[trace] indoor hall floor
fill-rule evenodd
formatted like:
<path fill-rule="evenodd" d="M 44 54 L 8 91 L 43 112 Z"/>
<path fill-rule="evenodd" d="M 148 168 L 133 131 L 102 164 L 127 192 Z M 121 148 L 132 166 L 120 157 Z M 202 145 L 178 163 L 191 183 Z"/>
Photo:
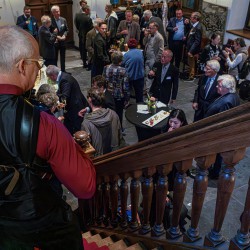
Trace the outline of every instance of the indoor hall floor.
<path fill-rule="evenodd" d="M 227 213 L 222 228 L 222 233 L 228 240 L 236 235 L 236 233 L 240 226 L 239 218 L 244 208 L 245 201 L 250 173 L 250 148 L 248 147 L 245 158 L 240 163 L 236 165 L 236 182 Z M 199 224 L 200 228 L 200 232 L 202 236 L 209 232 L 213 225 L 214 214 L 217 191 L 217 180 L 209 180 L 209 186 L 207 191 Z M 90 72 L 83 69 L 78 51 L 72 49 L 66 51 L 67 58 L 66 61 L 66 70 L 72 74 L 79 82 L 81 89 L 85 96 L 91 85 Z M 193 82 L 184 82 L 180 79 L 179 85 L 179 89 L 177 97 L 177 103 L 173 106 L 183 109 L 185 112 L 189 123 L 192 122 L 194 113 L 192 109 L 191 103 L 197 83 L 197 80 Z M 131 145 L 137 142 L 137 135 L 134 126 L 124 119 L 123 127 L 124 126 L 126 135 L 124 137 L 127 144 Z M 188 177 L 187 180 L 188 184 L 185 199 L 185 204 L 189 210 L 191 210 L 192 198 L 192 191 L 193 179 Z M 136 102 L 133 98 L 130 102 Z"/>

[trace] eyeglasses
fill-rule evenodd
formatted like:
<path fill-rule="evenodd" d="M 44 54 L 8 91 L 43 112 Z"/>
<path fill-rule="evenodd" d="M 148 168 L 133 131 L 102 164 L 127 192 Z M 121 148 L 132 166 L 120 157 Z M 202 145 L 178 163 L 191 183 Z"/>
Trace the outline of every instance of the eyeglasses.
<path fill-rule="evenodd" d="M 39 70 L 44 66 L 44 60 L 42 59 L 24 59 L 24 61 L 26 61 L 35 62 Z"/>

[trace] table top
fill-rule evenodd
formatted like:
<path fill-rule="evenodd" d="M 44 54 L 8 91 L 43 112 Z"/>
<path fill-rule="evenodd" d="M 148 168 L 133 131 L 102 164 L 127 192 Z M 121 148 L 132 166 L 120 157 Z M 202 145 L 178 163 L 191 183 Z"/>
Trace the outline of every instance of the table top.
<path fill-rule="evenodd" d="M 137 113 L 137 104 L 132 104 L 126 109 L 125 114 L 125 116 L 128 121 L 133 124 L 137 127 L 148 129 L 160 130 L 166 126 L 167 124 L 167 118 L 163 120 L 157 124 L 155 126 L 151 127 L 148 126 L 143 124 L 142 122 L 154 115 L 152 113 L 146 114 Z M 165 107 L 161 108 L 157 108 L 156 113 L 157 113 L 162 110 L 167 111 L 169 111 L 169 107 Z M 143 103 L 138 103 L 141 104 Z"/>

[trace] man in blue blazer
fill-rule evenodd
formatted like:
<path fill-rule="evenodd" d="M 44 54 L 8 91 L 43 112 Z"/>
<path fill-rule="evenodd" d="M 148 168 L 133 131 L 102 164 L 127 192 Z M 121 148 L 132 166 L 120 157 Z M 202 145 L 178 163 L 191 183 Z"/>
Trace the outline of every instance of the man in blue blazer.
<path fill-rule="evenodd" d="M 172 50 L 173 54 L 173 61 L 175 62 L 175 66 L 178 68 L 180 67 L 180 63 L 182 58 L 183 50 L 183 46 L 189 31 L 189 20 L 183 17 L 183 12 L 181 9 L 177 9 L 176 12 L 176 17 L 173 17 L 169 19 L 168 25 L 166 29 L 167 30 L 169 34 L 168 39 L 169 49 Z"/>
<path fill-rule="evenodd" d="M 194 118 L 194 122 L 195 122 L 204 118 L 205 113 L 208 107 L 215 99 L 219 97 L 219 95 L 217 92 L 217 85 L 218 73 L 220 69 L 220 65 L 218 61 L 216 60 L 211 60 L 206 62 L 205 73 L 199 80 L 197 89 L 195 91 L 193 102 L 192 106 L 195 111 Z"/>
<path fill-rule="evenodd" d="M 35 17 L 31 16 L 31 11 L 30 7 L 26 6 L 24 6 L 23 11 L 24 14 L 18 17 L 17 20 L 16 25 L 17 25 L 28 32 L 35 38 L 37 39 L 38 33 L 38 26 L 37 21 Z"/>
<path fill-rule="evenodd" d="M 58 54 L 60 50 L 60 59 L 61 71 L 64 72 L 65 72 L 65 60 L 66 46 L 66 42 L 65 42 L 67 35 L 69 31 L 66 19 L 60 16 L 60 10 L 59 6 L 55 5 L 51 7 L 51 12 L 53 16 L 51 19 L 52 23 L 51 28 L 53 33 L 54 28 L 58 30 L 57 39 L 55 43 L 56 61 L 58 60 Z"/>

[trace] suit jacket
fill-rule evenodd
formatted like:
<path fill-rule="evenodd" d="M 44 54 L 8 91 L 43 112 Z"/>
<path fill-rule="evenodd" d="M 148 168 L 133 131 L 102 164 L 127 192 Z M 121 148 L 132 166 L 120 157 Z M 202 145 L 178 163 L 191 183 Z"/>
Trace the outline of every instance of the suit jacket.
<path fill-rule="evenodd" d="M 118 39 L 124 37 L 125 40 L 124 43 L 127 43 L 130 38 L 135 38 L 139 43 L 140 39 L 140 28 L 139 24 L 133 21 L 131 23 L 128 27 L 126 20 L 122 20 L 119 24 L 116 35 Z M 119 33 L 122 31 L 124 30 L 128 30 L 128 35 L 123 35 Z"/>
<path fill-rule="evenodd" d="M 45 59 L 55 59 L 55 48 L 54 44 L 56 40 L 57 34 L 58 33 L 51 33 L 49 29 L 44 26 L 41 26 L 39 29 L 38 33 L 39 37 L 39 43 L 40 55 Z"/>
<path fill-rule="evenodd" d="M 222 96 L 221 96 L 215 100 L 214 101 L 214 102 L 210 104 L 205 114 L 205 118 L 219 113 L 230 109 L 240 105 L 240 101 L 239 97 L 237 93 L 228 93 Z"/>
<path fill-rule="evenodd" d="M 67 36 L 67 35 L 69 31 L 69 30 L 66 19 L 62 17 L 59 17 L 59 18 L 61 22 L 61 27 L 58 27 L 56 21 L 54 17 L 53 16 L 51 20 L 52 22 L 51 29 L 53 33 L 54 29 L 57 29 L 58 30 L 58 34 L 56 35 L 61 36 L 63 36 L 63 34 L 66 38 Z M 58 44 L 62 46 L 65 46 L 65 41 L 58 41 Z"/>
<path fill-rule="evenodd" d="M 59 96 L 60 102 L 63 98 L 66 99 L 66 103 L 65 110 L 66 110 L 64 124 L 70 132 L 72 134 L 77 131 L 81 129 L 82 118 L 78 116 L 78 112 L 82 109 L 88 106 L 87 100 L 86 99 L 82 93 L 80 89 L 80 87 L 77 81 L 74 77 L 67 73 L 62 72 L 58 84 L 58 88 L 57 95 Z"/>
<path fill-rule="evenodd" d="M 79 38 L 84 40 L 86 39 L 86 35 L 93 27 L 92 19 L 86 14 L 84 13 L 76 13 L 74 20 L 75 27 L 76 27 L 79 32 L 78 34 Z"/>
<path fill-rule="evenodd" d="M 200 21 L 195 27 L 191 27 L 191 24 L 189 24 L 189 28 L 191 28 L 188 35 L 187 39 L 187 43 L 186 47 L 188 53 L 189 52 L 194 55 L 200 52 L 201 48 L 202 34 L 202 27 Z"/>
<path fill-rule="evenodd" d="M 194 118 L 194 122 L 199 120 L 203 119 L 206 111 L 208 107 L 214 100 L 220 96 L 217 92 L 217 80 L 219 76 L 218 73 L 210 89 L 209 90 L 207 97 L 205 99 L 205 87 L 208 77 L 204 75 L 200 77 L 197 88 L 195 91 L 193 102 L 194 103 L 198 103 L 198 110 L 195 111 Z"/>
<path fill-rule="evenodd" d="M 92 63 L 94 52 L 94 40 L 97 34 L 96 29 L 94 28 L 92 29 L 87 33 L 86 38 L 86 49 L 88 53 L 88 62 L 91 63 Z"/>
<path fill-rule="evenodd" d="M 155 58 L 147 58 L 146 56 L 146 60 L 152 60 L 154 59 L 155 62 L 159 62 L 161 60 L 161 56 L 164 48 L 164 40 L 162 36 L 159 32 L 156 32 L 155 35 L 153 42 L 153 49 L 155 57 Z M 144 37 L 143 42 L 143 43 L 145 46 L 145 53 L 147 56 L 147 51 L 148 47 L 147 43 L 150 41 L 151 35 Z"/>
<path fill-rule="evenodd" d="M 158 100 L 166 104 L 170 103 L 170 99 L 175 100 L 177 96 L 179 80 L 178 75 L 179 77 L 179 70 L 174 65 L 170 64 L 165 76 L 162 82 L 161 81 L 162 65 L 160 62 L 156 62 L 153 67 L 157 69 L 156 70 L 154 80 L 152 85 L 150 91 L 154 97 L 158 98 Z"/>
<path fill-rule="evenodd" d="M 94 43 L 94 49 L 93 64 L 97 65 L 98 66 L 102 67 L 107 64 L 109 63 L 109 58 L 107 48 L 107 43 L 105 37 L 104 39 L 100 33 L 99 33 L 95 36 Z"/>
<path fill-rule="evenodd" d="M 177 18 L 176 17 L 172 17 L 169 21 L 166 29 L 167 30 L 169 34 L 168 38 L 169 46 L 171 47 L 173 43 L 173 37 L 175 33 L 176 32 L 172 29 L 176 27 L 176 22 Z M 185 24 L 185 22 L 186 18 L 183 18 L 184 30 L 184 37 L 187 37 L 190 30 L 189 24 Z"/>
<path fill-rule="evenodd" d="M 154 16 L 152 16 L 149 21 L 148 25 L 148 27 L 150 23 L 155 22 L 159 25 L 158 31 L 162 36 L 164 40 L 164 45 L 167 45 L 167 39 L 166 32 L 164 30 L 163 23 L 161 19 L 161 18 Z"/>
<path fill-rule="evenodd" d="M 23 29 L 29 32 L 30 33 L 29 29 L 28 28 L 28 24 L 26 24 L 26 21 L 29 20 L 32 24 L 32 34 L 36 39 L 38 35 L 38 26 L 36 18 L 32 16 L 29 17 L 31 18 L 26 18 L 26 16 L 22 15 L 17 18 L 16 26 L 17 25 Z"/>

